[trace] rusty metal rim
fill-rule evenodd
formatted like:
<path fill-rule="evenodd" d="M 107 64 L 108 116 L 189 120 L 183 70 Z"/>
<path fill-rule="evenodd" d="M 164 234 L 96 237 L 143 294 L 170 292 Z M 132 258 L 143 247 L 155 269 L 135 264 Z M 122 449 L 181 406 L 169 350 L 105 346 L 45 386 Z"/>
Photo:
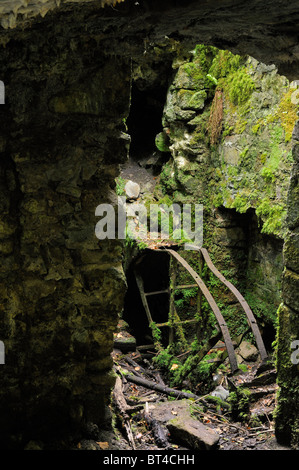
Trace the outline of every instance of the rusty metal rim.
<path fill-rule="evenodd" d="M 222 333 L 223 337 L 226 347 L 231 367 L 232 374 L 238 369 L 238 365 L 232 341 L 229 332 L 227 325 L 212 295 L 201 278 L 193 269 L 176 251 L 166 248 L 160 251 L 166 251 L 179 261 L 182 266 L 188 271 L 193 278 L 205 297 L 209 304 L 216 318 Z"/>
<path fill-rule="evenodd" d="M 247 318 L 247 322 L 253 333 L 255 337 L 256 343 L 262 360 L 264 360 L 268 357 L 261 335 L 255 318 L 248 304 L 244 298 L 241 294 L 232 283 L 227 280 L 217 269 L 212 262 L 208 252 L 205 248 L 199 248 L 199 249 L 203 256 L 206 263 L 209 268 L 213 273 L 235 296 L 238 301 L 241 305 L 245 313 Z"/>

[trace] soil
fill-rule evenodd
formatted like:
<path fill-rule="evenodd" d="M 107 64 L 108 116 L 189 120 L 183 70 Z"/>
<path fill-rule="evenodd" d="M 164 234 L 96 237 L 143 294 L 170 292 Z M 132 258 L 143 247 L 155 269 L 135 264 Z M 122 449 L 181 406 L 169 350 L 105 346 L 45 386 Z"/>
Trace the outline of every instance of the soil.
<path fill-rule="evenodd" d="M 90 423 L 86 431 L 86 439 L 82 439 L 74 445 L 76 449 L 87 450 L 138 451 L 149 451 L 153 452 L 165 450 L 165 446 L 160 446 L 152 427 L 146 419 L 145 410 L 148 404 L 173 402 L 174 398 L 170 397 L 166 394 L 132 383 L 126 380 L 125 370 L 155 383 L 164 382 L 163 371 L 154 368 L 147 354 L 145 359 L 143 354 L 137 351 L 123 353 L 118 350 L 114 350 L 112 355 L 115 363 L 115 369 L 122 380 L 122 393 L 124 413 L 119 409 L 114 400 L 111 409 L 114 419 L 114 431 L 100 431 L 97 426 Z M 250 386 L 254 400 L 251 406 L 251 413 L 260 418 L 257 426 L 251 426 L 245 422 L 235 422 L 230 413 L 225 408 L 220 410 L 210 403 L 203 413 L 196 416 L 204 425 L 213 430 L 219 435 L 218 451 L 244 450 L 290 450 L 290 448 L 281 445 L 276 441 L 274 429 L 273 413 L 277 388 L 275 382 L 275 376 L 269 379 L 273 372 L 273 368 L 265 372 L 265 380 L 256 381 L 256 373 L 259 367 L 259 363 L 248 364 L 248 372 L 236 375 L 231 381 L 235 386 Z M 146 159 L 140 162 L 130 159 L 121 168 L 120 177 L 125 180 L 131 180 L 139 184 L 141 189 L 140 199 L 145 192 L 152 193 L 156 184 L 156 174 L 154 166 L 148 165 Z M 167 451 L 193 451 L 180 443 L 168 441 Z M 135 361 L 135 366 L 132 366 L 131 360 Z M 150 354 L 156 354 L 152 350 Z"/>
<path fill-rule="evenodd" d="M 146 164 L 146 160 L 138 162 L 134 159 L 130 158 L 126 163 L 121 166 L 120 177 L 126 180 L 131 180 L 139 184 L 141 189 L 141 192 L 145 190 L 148 192 L 152 192 L 155 186 L 157 177 L 153 167 L 150 165 L 145 169 Z"/>
<path fill-rule="evenodd" d="M 126 378 L 125 371 L 130 372 L 157 383 L 164 379 L 162 371 L 154 368 L 149 359 L 143 359 L 143 355 L 138 352 L 132 352 L 124 354 L 118 350 L 114 350 L 113 355 L 115 363 L 115 369 L 122 379 L 122 390 L 124 399 L 129 411 L 126 413 L 131 433 L 131 442 L 128 436 L 122 413 L 113 400 L 112 410 L 115 417 L 115 424 L 113 433 L 109 432 L 99 432 L 95 426 L 95 431 L 94 439 L 82 439 L 75 447 L 84 450 L 142 451 L 156 452 L 161 451 L 194 451 L 191 449 L 173 440 L 166 434 L 168 440 L 168 447 L 159 445 L 153 428 L 146 418 L 145 410 L 148 405 L 152 406 L 158 403 L 170 404 L 173 409 L 174 398 L 162 393 L 129 382 Z M 245 422 L 235 422 L 228 410 L 224 408 L 220 410 L 210 403 L 205 408 L 203 412 L 195 415 L 199 421 L 219 435 L 219 442 L 216 450 L 220 451 L 245 450 L 290 450 L 290 448 L 281 445 L 277 442 L 275 437 L 273 416 L 269 410 L 269 415 L 263 411 L 265 419 L 262 423 L 254 427 L 249 425 Z M 248 384 L 250 379 L 254 379 L 253 370 L 257 370 L 259 364 L 252 364 L 247 374 L 242 373 L 234 378 L 235 383 L 244 383 Z M 275 392 L 270 389 L 271 397 L 267 394 L 267 385 L 265 386 L 266 400 L 273 399 Z M 256 412 L 259 405 L 255 402 Z M 264 385 L 260 385 L 260 392 Z M 263 407 L 263 401 L 259 406 Z"/>

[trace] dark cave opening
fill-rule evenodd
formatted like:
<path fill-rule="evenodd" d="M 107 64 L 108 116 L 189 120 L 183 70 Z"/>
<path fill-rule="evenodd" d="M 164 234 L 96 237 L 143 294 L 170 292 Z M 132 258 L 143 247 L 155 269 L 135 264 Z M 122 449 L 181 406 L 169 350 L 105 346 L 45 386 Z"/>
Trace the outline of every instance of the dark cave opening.
<path fill-rule="evenodd" d="M 130 153 L 130 158 L 135 161 L 139 161 L 154 154 L 158 154 L 159 158 L 166 161 L 168 158 L 164 159 L 162 153 L 158 151 L 155 145 L 155 137 L 162 129 L 162 115 L 166 97 L 167 88 L 162 86 L 140 89 L 133 81 L 131 95 L 131 103 L 130 112 L 127 121 L 128 132 L 131 136 Z"/>
<path fill-rule="evenodd" d="M 239 213 L 234 209 L 219 207 L 217 211 L 219 224 L 222 231 L 222 241 L 230 257 L 237 268 L 238 278 L 238 283 L 237 287 L 244 296 L 257 320 L 266 349 L 269 353 L 273 349 L 272 344 L 276 337 L 276 322 L 277 310 L 281 301 L 281 280 L 283 269 L 283 240 L 262 232 L 262 225 L 256 215 L 255 210 L 251 208 L 244 213 Z"/>
<path fill-rule="evenodd" d="M 149 344 L 153 342 L 152 333 L 141 298 L 134 271 L 136 270 L 143 280 L 145 293 L 168 289 L 169 285 L 169 268 L 170 258 L 167 253 L 157 252 L 154 250 L 146 250 L 141 256 L 133 260 L 129 266 L 127 272 L 127 281 L 128 287 L 125 298 L 123 315 L 123 319 L 128 323 L 130 330 L 136 339 L 137 345 Z M 169 303 L 169 296 L 166 292 L 161 294 L 153 295 L 147 297 L 149 307 L 153 321 L 157 323 L 163 323 L 168 321 Z M 168 337 L 168 328 L 162 328 L 162 341 L 166 348 Z"/>
<path fill-rule="evenodd" d="M 223 251 L 227 252 L 236 269 L 238 278 L 237 283 L 233 283 L 245 298 L 249 305 L 257 321 L 267 351 L 272 352 L 272 344 L 276 337 L 276 313 L 280 302 L 281 276 L 283 268 L 282 253 L 283 241 L 262 233 L 254 210 L 250 209 L 246 213 L 240 214 L 234 209 L 227 209 L 222 207 L 217 209 L 218 217 L 222 230 L 226 232 L 227 240 L 226 246 L 222 245 Z M 144 281 L 144 289 L 145 293 L 169 289 L 169 282 L 170 258 L 168 253 L 147 249 L 140 255 L 132 260 L 126 271 L 128 289 L 126 293 L 124 305 L 123 318 L 128 324 L 131 332 L 136 339 L 137 345 L 152 344 L 152 334 L 136 281 L 134 272 L 136 269 Z M 146 297 L 148 302 L 153 321 L 157 323 L 163 323 L 168 321 L 169 305 L 169 296 L 166 292 Z M 168 328 L 162 328 L 162 340 L 165 348 L 168 344 Z M 223 271 L 224 267 L 219 265 L 216 260 L 216 267 Z M 233 230 L 234 238 L 229 240 Z M 176 300 L 181 297 L 178 293 Z"/>

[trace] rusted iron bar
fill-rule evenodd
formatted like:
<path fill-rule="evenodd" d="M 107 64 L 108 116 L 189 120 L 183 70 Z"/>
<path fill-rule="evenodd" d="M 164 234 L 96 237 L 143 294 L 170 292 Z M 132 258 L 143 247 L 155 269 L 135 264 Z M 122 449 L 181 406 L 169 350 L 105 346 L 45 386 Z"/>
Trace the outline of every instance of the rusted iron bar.
<path fill-rule="evenodd" d="M 169 294 L 169 289 L 165 289 L 163 290 L 150 292 L 144 293 L 145 296 L 149 296 L 154 295 L 162 294 L 166 293 Z"/>
<path fill-rule="evenodd" d="M 198 285 L 196 284 L 191 284 L 189 285 L 178 285 L 177 284 L 176 289 L 183 289 L 192 288 L 196 288 L 194 287 L 198 288 Z"/>
<path fill-rule="evenodd" d="M 175 319 L 174 324 L 177 325 L 182 325 L 191 323 L 195 323 L 198 321 L 195 319 L 190 319 L 188 320 L 184 320 L 176 321 Z M 160 328 L 160 327 L 164 327 L 168 326 L 168 327 L 170 326 L 170 322 L 166 322 L 162 323 L 157 323 L 156 326 Z"/>
<path fill-rule="evenodd" d="M 175 299 L 176 277 L 176 260 L 173 260 L 170 264 L 170 289 L 169 310 L 169 344 L 172 344 L 174 341 L 175 332 L 174 328 L 175 308 Z"/>
<path fill-rule="evenodd" d="M 147 317 L 149 325 L 151 325 L 153 321 L 151 315 L 149 307 L 147 301 L 144 291 L 144 287 L 142 278 L 141 277 L 137 272 L 138 271 L 134 271 L 135 277 L 140 294 L 143 306 L 145 310 Z"/>
<path fill-rule="evenodd" d="M 239 369 L 238 368 L 237 360 L 232 342 L 227 325 L 213 297 L 209 291 L 205 284 L 201 278 L 185 260 L 175 251 L 171 249 L 162 249 L 165 251 L 169 252 L 190 274 L 198 285 L 209 304 L 217 320 L 222 333 L 223 338 L 225 343 L 229 359 L 232 373 Z"/>
<path fill-rule="evenodd" d="M 248 304 L 244 298 L 241 294 L 232 283 L 227 280 L 217 269 L 212 262 L 209 255 L 208 251 L 204 248 L 200 248 L 200 250 L 208 267 L 219 280 L 233 293 L 241 305 L 246 315 L 247 319 L 248 326 L 252 329 L 260 355 L 262 360 L 264 360 L 268 357 L 258 326 L 255 318 Z"/>

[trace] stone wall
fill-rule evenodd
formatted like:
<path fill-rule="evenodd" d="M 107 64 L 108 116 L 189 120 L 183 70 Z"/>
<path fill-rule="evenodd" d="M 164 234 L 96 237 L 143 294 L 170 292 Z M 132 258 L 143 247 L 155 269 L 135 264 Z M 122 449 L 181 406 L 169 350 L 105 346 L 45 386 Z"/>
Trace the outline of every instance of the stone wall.
<path fill-rule="evenodd" d="M 227 52 L 200 45 L 194 49 L 189 60 L 181 61 L 169 88 L 162 121 L 163 131 L 159 136 L 168 146 L 171 157 L 163 169 L 161 176 L 161 191 L 169 196 L 171 201 L 182 203 L 202 203 L 204 208 L 204 245 L 211 253 L 217 266 L 234 282 L 246 296 L 261 324 L 271 324 L 275 319 L 277 309 L 281 301 L 282 247 L 286 231 L 286 222 L 288 182 L 292 166 L 292 132 L 296 118 L 296 98 L 298 91 L 295 85 L 290 86 L 286 78 L 278 75 L 274 66 L 268 67 L 250 58 L 235 56 Z"/>
<path fill-rule="evenodd" d="M 285 78 L 278 75 L 275 67 L 268 67 L 250 58 L 238 63 L 234 73 L 238 78 L 238 96 L 240 101 L 234 103 L 233 81 L 229 78 L 231 71 L 228 63 L 229 54 L 217 56 L 217 51 L 200 45 L 190 60 L 179 64 L 173 80 L 169 88 L 162 121 L 163 129 L 160 140 L 167 143 L 171 157 L 161 173 L 161 191 L 171 197 L 171 201 L 182 203 L 198 202 L 203 204 L 205 225 L 203 245 L 211 252 L 215 263 L 225 275 L 235 283 L 244 294 L 258 320 L 261 329 L 275 320 L 278 309 L 277 358 L 278 382 L 280 388 L 276 418 L 276 435 L 280 442 L 298 446 L 298 366 L 292 342 L 298 340 L 298 151 L 298 90 L 296 84 L 289 84 Z M 215 292 L 215 299 L 223 300 L 223 294 L 217 285 Z M 227 309 L 228 323 L 233 326 Z M 229 60 L 235 62 L 233 56 Z"/>
<path fill-rule="evenodd" d="M 115 202 L 114 180 L 118 173 L 118 164 L 126 160 L 129 138 L 123 131 L 123 119 L 128 113 L 130 86 L 130 65 L 116 57 L 107 57 L 91 43 L 82 42 L 36 31 L 23 36 L 22 40 L 10 42 L 6 49 L 1 49 L 2 78 L 6 86 L 6 105 L 1 107 L 1 231 L 0 338 L 5 343 L 6 363 L 0 370 L 0 445 L 23 445 L 27 438 L 59 432 L 73 424 L 78 425 L 87 420 L 104 423 L 114 378 L 110 354 L 113 346 L 113 335 L 122 306 L 126 286 L 122 266 L 122 245 L 117 241 L 99 241 L 95 236 L 95 209 L 99 203 Z M 15 442 L 7 444 L 6 439 L 11 433 Z"/>
<path fill-rule="evenodd" d="M 277 353 L 278 383 L 280 388 L 276 418 L 276 435 L 281 442 L 291 443 L 298 448 L 299 444 L 299 424 L 298 420 L 299 414 L 299 401 L 298 397 L 299 381 L 298 348 L 298 343 L 292 346 L 293 341 L 298 341 L 299 321 L 299 301 L 298 297 L 299 289 L 299 257 L 298 228 L 299 220 L 298 216 L 299 200 L 298 184 L 299 140 L 299 123 L 297 123 L 293 133 L 294 143 L 293 150 L 294 164 L 291 177 L 288 198 L 288 215 L 287 219 L 288 227 L 288 233 L 286 237 L 284 248 L 284 261 L 285 267 L 283 279 L 283 303 L 279 310 L 278 350 Z"/>
<path fill-rule="evenodd" d="M 1 432 L 5 434 L 0 442 L 5 446 L 4 437 L 11 432 L 16 436 L 16 445 L 23 441 L 22 430 L 40 433 L 41 421 L 52 413 L 54 426 L 59 422 L 68 422 L 71 415 L 78 423 L 83 415 L 89 416 L 94 404 L 103 421 L 104 405 L 112 383 L 109 351 L 112 346 L 112 334 L 124 291 L 124 280 L 121 269 L 121 250 L 117 243 L 99 245 L 94 236 L 94 208 L 102 201 L 107 202 L 109 188 L 113 189 L 118 163 L 125 157 L 127 141 L 122 121 L 127 115 L 131 58 L 145 60 L 149 46 L 163 42 L 166 35 L 174 45 L 182 44 L 190 51 L 198 41 L 250 55 L 268 64 L 275 63 L 281 73 L 292 79 L 298 79 L 298 34 L 299 12 L 296 3 L 284 0 L 278 4 L 274 0 L 243 2 L 227 0 L 177 2 L 169 0 L 158 2 L 127 0 L 113 8 L 109 6 L 103 9 L 98 1 L 56 1 L 56 9 L 52 0 L 25 2 L 16 0 L 1 2 L 0 11 L 2 26 L 0 34 L 2 73 L 0 78 L 6 84 L 6 106 L 1 108 L 1 132 L 0 141 L 1 163 L 0 179 L 1 189 L 1 272 L 0 303 L 3 320 L 0 327 L 0 339 L 5 341 L 7 363 L 1 370 Z M 284 363 L 283 352 L 289 357 L 291 335 L 295 338 L 299 331 L 295 282 L 298 270 L 295 204 L 297 175 L 295 164 L 289 194 L 289 233 L 285 247 L 286 271 L 283 291 L 285 304 L 281 311 L 279 379 L 282 385 L 277 423 L 280 436 L 290 439 L 294 430 L 298 392 L 297 370 L 290 362 Z M 49 422 L 44 421 L 44 429 L 49 429 Z M 285 413 L 292 409 L 292 417 Z"/>

